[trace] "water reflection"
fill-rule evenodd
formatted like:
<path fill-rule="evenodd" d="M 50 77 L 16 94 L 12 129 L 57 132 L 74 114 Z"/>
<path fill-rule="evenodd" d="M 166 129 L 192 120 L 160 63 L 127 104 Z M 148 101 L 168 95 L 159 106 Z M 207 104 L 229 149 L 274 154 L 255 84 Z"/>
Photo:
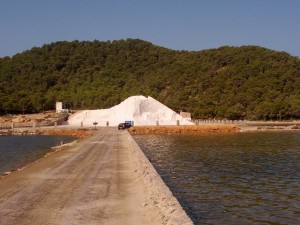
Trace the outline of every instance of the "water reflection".
<path fill-rule="evenodd" d="M 133 136 L 165 181 L 196 224 L 300 224 L 300 132 L 258 132 L 256 133 L 181 135 L 161 135 Z"/>

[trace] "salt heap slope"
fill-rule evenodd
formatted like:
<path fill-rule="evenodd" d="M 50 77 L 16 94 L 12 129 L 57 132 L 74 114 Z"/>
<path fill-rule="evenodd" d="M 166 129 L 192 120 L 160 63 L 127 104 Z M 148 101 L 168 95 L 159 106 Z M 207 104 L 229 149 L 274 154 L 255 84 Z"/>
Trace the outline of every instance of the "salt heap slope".
<path fill-rule="evenodd" d="M 90 110 L 86 110 L 78 112 L 69 117 L 68 124 L 75 126 L 80 126 L 82 122 L 83 126 L 91 126 L 95 122 L 97 122 L 99 126 L 106 126 L 107 121 L 109 122 L 109 126 L 115 126 L 122 122 L 129 121 L 133 121 L 135 125 L 176 125 L 178 120 L 181 125 L 194 125 L 188 119 L 184 118 L 169 108 L 153 98 L 149 96 L 147 99 L 145 96 L 133 96 L 128 98 L 119 104 L 113 107 L 108 109 Z"/>

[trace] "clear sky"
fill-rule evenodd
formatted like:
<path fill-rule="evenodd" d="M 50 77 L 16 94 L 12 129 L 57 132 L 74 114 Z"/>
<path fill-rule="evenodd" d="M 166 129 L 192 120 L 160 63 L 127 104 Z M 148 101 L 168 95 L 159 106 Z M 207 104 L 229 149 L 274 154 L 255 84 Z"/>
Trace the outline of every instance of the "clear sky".
<path fill-rule="evenodd" d="M 117 40 L 129 38 L 137 38 L 152 42 L 154 44 L 176 50 L 200 50 L 219 47 L 226 45 L 232 46 L 251 45 L 257 45 L 280 51 L 284 51 L 296 56 L 300 56 L 300 0 L 0 0 L 0 57 L 13 55 L 32 48 L 41 46 L 48 43 L 65 40 L 69 41 L 76 40 Z"/>

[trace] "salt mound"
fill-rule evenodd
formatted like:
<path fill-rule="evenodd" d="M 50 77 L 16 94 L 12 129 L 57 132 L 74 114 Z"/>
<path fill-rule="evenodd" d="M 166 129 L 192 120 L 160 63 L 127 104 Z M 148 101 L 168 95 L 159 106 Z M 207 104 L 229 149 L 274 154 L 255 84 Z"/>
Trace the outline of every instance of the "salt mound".
<path fill-rule="evenodd" d="M 108 121 L 110 126 L 115 126 L 122 122 L 129 121 L 133 121 L 135 125 L 177 125 L 177 121 L 179 121 L 180 125 L 193 125 L 193 123 L 186 119 L 181 116 L 169 108 L 153 98 L 149 96 L 147 99 L 145 96 L 133 96 L 128 98 L 119 104 L 115 106 L 108 109 L 90 110 L 86 110 L 78 112 L 72 115 L 68 120 L 68 124 L 78 126 L 83 122 L 83 126 L 88 126 L 93 125 L 94 122 L 97 122 L 99 126 L 106 126 L 106 122 Z"/>

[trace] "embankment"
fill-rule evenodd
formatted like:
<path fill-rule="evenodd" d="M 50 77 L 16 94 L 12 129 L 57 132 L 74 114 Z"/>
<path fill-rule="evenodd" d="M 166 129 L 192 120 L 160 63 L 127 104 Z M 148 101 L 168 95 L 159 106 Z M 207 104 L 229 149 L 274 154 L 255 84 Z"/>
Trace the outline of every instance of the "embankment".
<path fill-rule="evenodd" d="M 50 129 L 46 129 L 44 130 L 40 130 L 36 133 L 42 135 L 60 135 L 73 136 L 83 138 L 83 137 L 87 137 L 91 135 L 91 131 L 88 129 Z"/>
<path fill-rule="evenodd" d="M 140 148 L 134 140 L 131 135 L 128 134 L 128 140 L 130 143 L 130 148 L 132 152 L 133 156 L 133 163 L 136 167 L 135 173 L 136 172 L 142 177 L 143 181 L 148 188 L 147 200 L 144 207 L 150 207 L 159 214 L 163 223 L 161 224 L 172 225 L 189 225 L 193 224 L 193 223 L 181 206 L 177 199 L 175 198 L 170 190 L 158 174 L 153 166 Z"/>
<path fill-rule="evenodd" d="M 132 134 L 188 134 L 192 133 L 213 132 L 239 132 L 240 128 L 234 125 L 191 125 L 189 126 L 139 126 L 131 127 L 131 128 L 127 130 Z"/>

